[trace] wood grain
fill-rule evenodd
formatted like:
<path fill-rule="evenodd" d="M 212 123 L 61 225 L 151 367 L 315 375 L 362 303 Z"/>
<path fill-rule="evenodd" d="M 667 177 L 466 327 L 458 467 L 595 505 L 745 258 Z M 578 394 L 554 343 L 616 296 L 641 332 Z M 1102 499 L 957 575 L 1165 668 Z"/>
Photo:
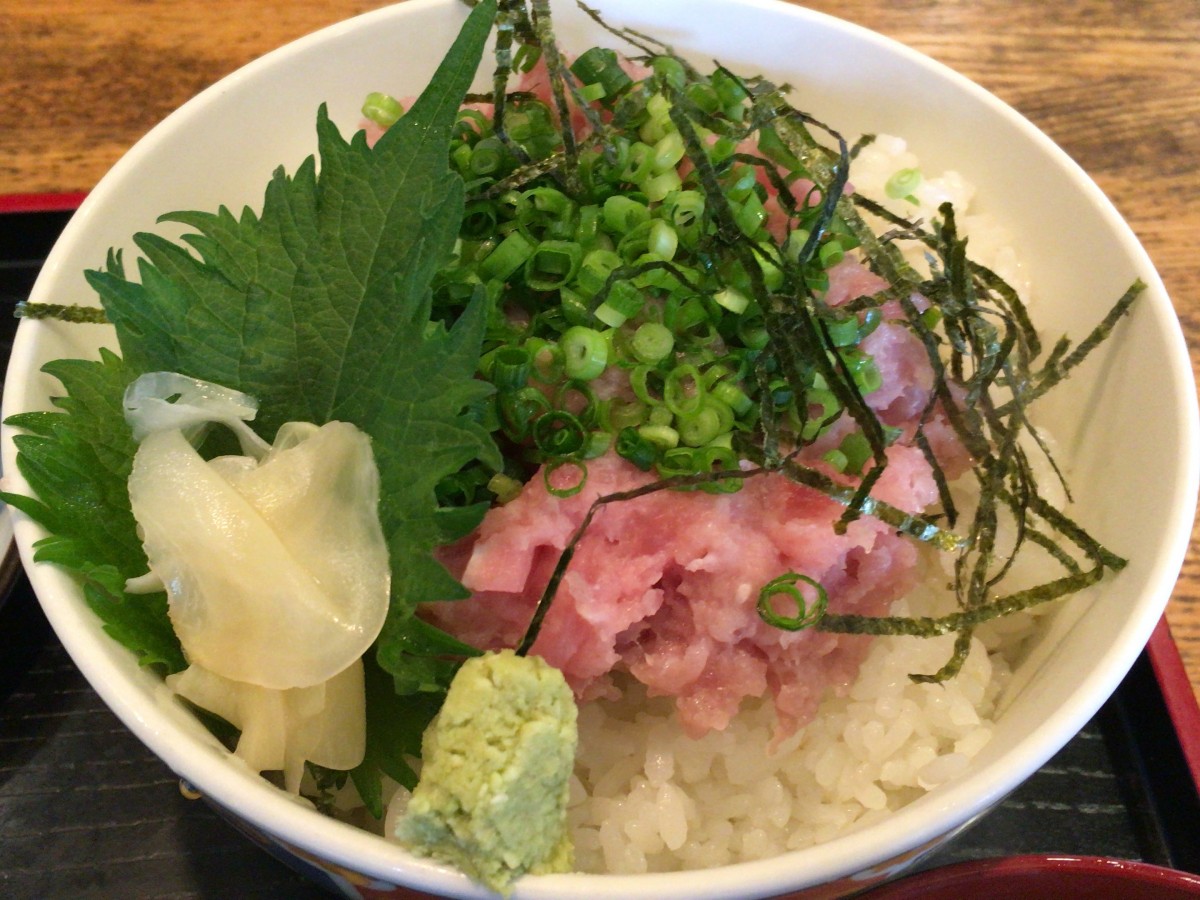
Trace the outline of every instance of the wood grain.
<path fill-rule="evenodd" d="M 1126 217 L 1156 263 L 1174 301 L 1190 345 L 1194 370 L 1200 370 L 1200 10 L 1196 0 L 1060 0 L 1052 5 L 1031 0 L 814 0 L 807 5 L 878 31 L 938 59 L 995 93 L 1039 126 L 1089 172 Z M 163 0 L 0 0 L 0 193 L 86 191 L 151 126 L 198 91 L 266 51 L 320 27 L 383 4 L 353 0 L 215 0 L 185 4 Z M 1200 533 L 1198 529 L 1167 614 L 1196 692 L 1200 697 Z"/>

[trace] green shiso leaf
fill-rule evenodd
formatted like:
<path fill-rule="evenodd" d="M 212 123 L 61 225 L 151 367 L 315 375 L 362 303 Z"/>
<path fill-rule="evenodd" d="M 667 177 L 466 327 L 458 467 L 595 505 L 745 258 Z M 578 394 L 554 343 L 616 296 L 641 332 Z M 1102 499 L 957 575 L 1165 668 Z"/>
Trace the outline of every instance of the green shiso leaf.
<path fill-rule="evenodd" d="M 187 666 L 167 616 L 165 595 L 125 596 L 124 580 L 147 570 L 128 500 L 127 481 L 136 446 L 124 421 L 121 400 L 127 384 L 146 371 L 175 371 L 244 391 L 261 401 L 255 428 L 269 441 L 284 421 L 351 421 L 371 436 L 381 477 L 380 511 L 393 567 L 391 614 L 378 646 L 378 660 L 399 688 L 436 692 L 446 687 L 454 669 L 434 659 L 452 639 L 434 629 L 414 627 L 413 611 L 420 602 L 466 596 L 466 592 L 434 559 L 430 551 L 457 530 L 439 510 L 433 487 L 473 459 L 499 470 L 502 461 L 493 440 L 471 412 L 492 388 L 474 378 L 486 321 L 482 303 L 476 299 L 450 327 L 430 321 L 431 279 L 452 253 L 462 214 L 464 185 L 448 167 L 447 150 L 460 105 L 475 75 L 495 14 L 494 0 L 477 5 L 422 96 L 372 148 L 361 131 L 344 140 L 322 106 L 317 117 L 318 157 L 305 160 L 293 175 L 277 169 L 266 189 L 262 211 L 174 212 L 161 218 L 195 229 L 177 244 L 154 234 L 137 234 L 137 280 L 127 276 L 120 252 L 110 253 L 104 268 L 86 274 L 117 334 L 122 357 L 104 351 L 100 361 L 57 361 L 45 367 L 67 390 L 56 402 L 62 412 L 24 414 L 9 420 L 29 433 L 18 437 L 18 464 L 37 496 L 5 498 L 53 532 L 38 557 L 64 566 L 83 578 L 86 596 L 110 633 L 145 660 L 175 671 Z M 404 773 L 401 753 L 415 746 L 436 704 L 418 702 L 403 725 L 391 724 L 387 735 L 370 737 L 369 772 Z M 369 722 L 384 721 L 378 710 L 368 711 Z"/>
<path fill-rule="evenodd" d="M 423 728 L 414 728 L 413 723 L 430 721 L 440 708 L 444 696 L 430 693 L 401 696 L 394 689 L 393 678 L 371 659 L 364 659 L 364 673 L 367 708 L 367 740 L 364 761 L 350 773 L 355 787 L 369 812 L 379 820 L 384 816 L 385 806 L 382 788 L 382 775 L 387 776 L 410 790 L 416 786 L 418 776 L 407 761 L 420 757 Z"/>
<path fill-rule="evenodd" d="M 0 498 L 44 524 L 53 535 L 37 543 L 35 560 L 59 565 L 80 578 L 86 600 L 103 622 L 106 632 L 135 653 L 143 664 L 160 666 L 173 673 L 187 665 L 168 617 L 165 593 L 126 595 L 124 581 L 146 571 L 146 558 L 137 535 L 126 486 L 136 446 L 121 414 L 121 398 L 133 374 L 123 360 L 106 350 L 98 361 L 56 360 L 44 368 L 65 386 L 67 395 L 54 401 L 61 411 L 29 413 L 12 417 L 8 421 L 28 433 L 15 436 L 18 468 L 36 494 L 36 498 L 6 493 Z"/>

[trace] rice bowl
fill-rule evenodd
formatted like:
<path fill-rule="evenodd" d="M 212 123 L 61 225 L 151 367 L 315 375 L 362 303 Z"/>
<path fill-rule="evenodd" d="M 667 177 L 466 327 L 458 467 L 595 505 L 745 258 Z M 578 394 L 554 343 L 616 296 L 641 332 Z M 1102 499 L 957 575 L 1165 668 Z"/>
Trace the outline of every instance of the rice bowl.
<path fill-rule="evenodd" d="M 603 11 L 610 20 L 650 30 L 701 58 L 715 56 L 735 68 L 762 66 L 798 84 L 798 102 L 846 130 L 887 131 L 905 136 L 926 164 L 965 171 L 991 214 L 1008 224 L 1040 298 L 1039 317 L 1051 332 L 1064 330 L 1073 318 L 1097 319 L 1098 307 L 1136 274 L 1151 286 L 1123 339 L 1094 363 L 1088 421 L 1079 422 L 1077 399 L 1049 412 L 1082 486 L 1115 456 L 1162 473 L 1148 492 L 1139 485 L 1112 485 L 1099 496 L 1083 496 L 1084 517 L 1134 562 L 1119 580 L 1070 602 L 1019 668 L 1015 689 L 990 742 L 966 770 L 923 799 L 852 834 L 789 856 L 694 874 L 618 877 L 558 876 L 524 882 L 518 896 L 758 896 L 823 883 L 869 869 L 937 839 L 992 804 L 1051 755 L 1090 717 L 1133 661 L 1161 612 L 1182 558 L 1195 492 L 1195 415 L 1186 358 L 1168 302 L 1143 252 L 1093 185 L 1049 142 L 998 102 L 939 67 L 861 30 L 801 10 L 762 4 L 711 4 L 688 11 L 706 26 L 695 34 L 678 25 L 670 4 L 650 10 L 610 3 Z M 364 92 L 425 75 L 394 71 L 394 46 L 407 33 L 435 34 L 421 46 L 435 56 L 453 33 L 461 12 L 450 3 L 417 2 L 352 20 L 270 56 L 203 95 L 170 119 L 116 167 L 79 212 L 52 258 L 33 298 L 87 293 L 78 274 L 165 209 L 254 202 L 269 170 L 282 161 L 292 167 L 311 147 L 311 111 L 326 100 L 345 130 L 354 126 Z M 47 567 L 32 567 L 39 596 L 72 655 L 109 704 L 170 766 L 237 817 L 301 851 L 379 880 L 457 896 L 482 895 L 459 876 L 302 809 L 229 761 L 225 752 L 171 702 L 160 684 L 102 636 L 71 582 Z M 49 325 L 25 323 L 10 372 L 5 412 L 44 407 L 51 389 L 34 373 L 46 358 L 90 353 L 94 336 Z M 985 155 L 963 135 L 942 136 L 889 92 L 894 84 L 920 85 L 952 117 L 980 117 L 997 137 Z M 191 128 L 230 130 L 246 168 L 233 170 L 190 141 Z M 288 110 L 267 136 L 230 123 L 267 105 Z M 800 31 L 814 46 L 811 72 L 787 72 L 787 47 Z M 1146 426 L 1115 434 L 1096 423 L 1131 418 L 1150 396 L 1159 415 L 1139 418 Z M 191 171 L 213 175 L 183 183 L 158 175 L 181 152 Z M 587 23 L 559 12 L 559 33 L 570 46 Z M 27 561 L 38 530 L 21 520 L 17 534 Z M 280 105 L 271 96 L 276 77 L 296 92 Z M 1096 260 L 1095 264 L 1063 272 L 1062 258 Z M 1148 371 L 1142 361 L 1156 358 L 1171 364 Z M 342 62 L 350 55 L 363 61 L 352 73 Z M 5 470 L 13 471 L 10 445 L 6 444 Z M 1104 377 L 1115 369 L 1126 373 L 1120 381 Z M 1022 189 L 1010 189 L 1019 171 Z"/>

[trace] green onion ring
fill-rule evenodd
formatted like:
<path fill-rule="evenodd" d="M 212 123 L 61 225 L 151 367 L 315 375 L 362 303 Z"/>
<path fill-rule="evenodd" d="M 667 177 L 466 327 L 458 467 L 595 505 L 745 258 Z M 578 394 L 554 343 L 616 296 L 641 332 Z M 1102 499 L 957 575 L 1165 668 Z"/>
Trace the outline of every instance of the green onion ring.
<path fill-rule="evenodd" d="M 828 603 L 828 595 L 824 588 L 816 581 L 810 577 L 793 572 L 788 572 L 767 583 L 760 591 L 757 604 L 757 613 L 766 623 L 774 627 L 789 631 L 796 631 L 815 626 L 824 616 Z M 776 612 L 771 604 L 771 599 L 776 595 L 788 597 L 794 604 L 797 612 L 794 617 L 783 616 Z M 810 608 L 801 591 L 796 587 L 796 582 L 803 582 L 817 591 L 817 598 Z"/>

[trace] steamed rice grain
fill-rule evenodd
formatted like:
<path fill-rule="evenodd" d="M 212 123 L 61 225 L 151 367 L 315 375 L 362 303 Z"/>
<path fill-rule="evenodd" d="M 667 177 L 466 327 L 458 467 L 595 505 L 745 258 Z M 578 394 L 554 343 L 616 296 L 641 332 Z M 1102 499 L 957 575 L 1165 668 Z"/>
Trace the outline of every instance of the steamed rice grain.
<path fill-rule="evenodd" d="M 769 700 L 749 703 L 727 729 L 693 740 L 673 725 L 671 712 L 630 681 L 620 701 L 592 703 L 580 718 L 580 747 L 576 770 L 580 792 L 574 795 L 569 815 L 580 870 L 631 874 L 711 866 L 766 857 L 821 842 L 901 805 L 960 774 L 991 735 L 986 722 L 1008 670 L 1004 658 L 991 656 L 977 639 L 960 677 L 944 685 L 913 684 L 907 674 L 939 667 L 951 650 L 947 639 L 878 638 L 853 689 L 825 701 L 816 719 L 772 753 L 767 752 L 774 714 Z M 620 748 L 620 761 L 613 760 L 612 748 Z"/>

